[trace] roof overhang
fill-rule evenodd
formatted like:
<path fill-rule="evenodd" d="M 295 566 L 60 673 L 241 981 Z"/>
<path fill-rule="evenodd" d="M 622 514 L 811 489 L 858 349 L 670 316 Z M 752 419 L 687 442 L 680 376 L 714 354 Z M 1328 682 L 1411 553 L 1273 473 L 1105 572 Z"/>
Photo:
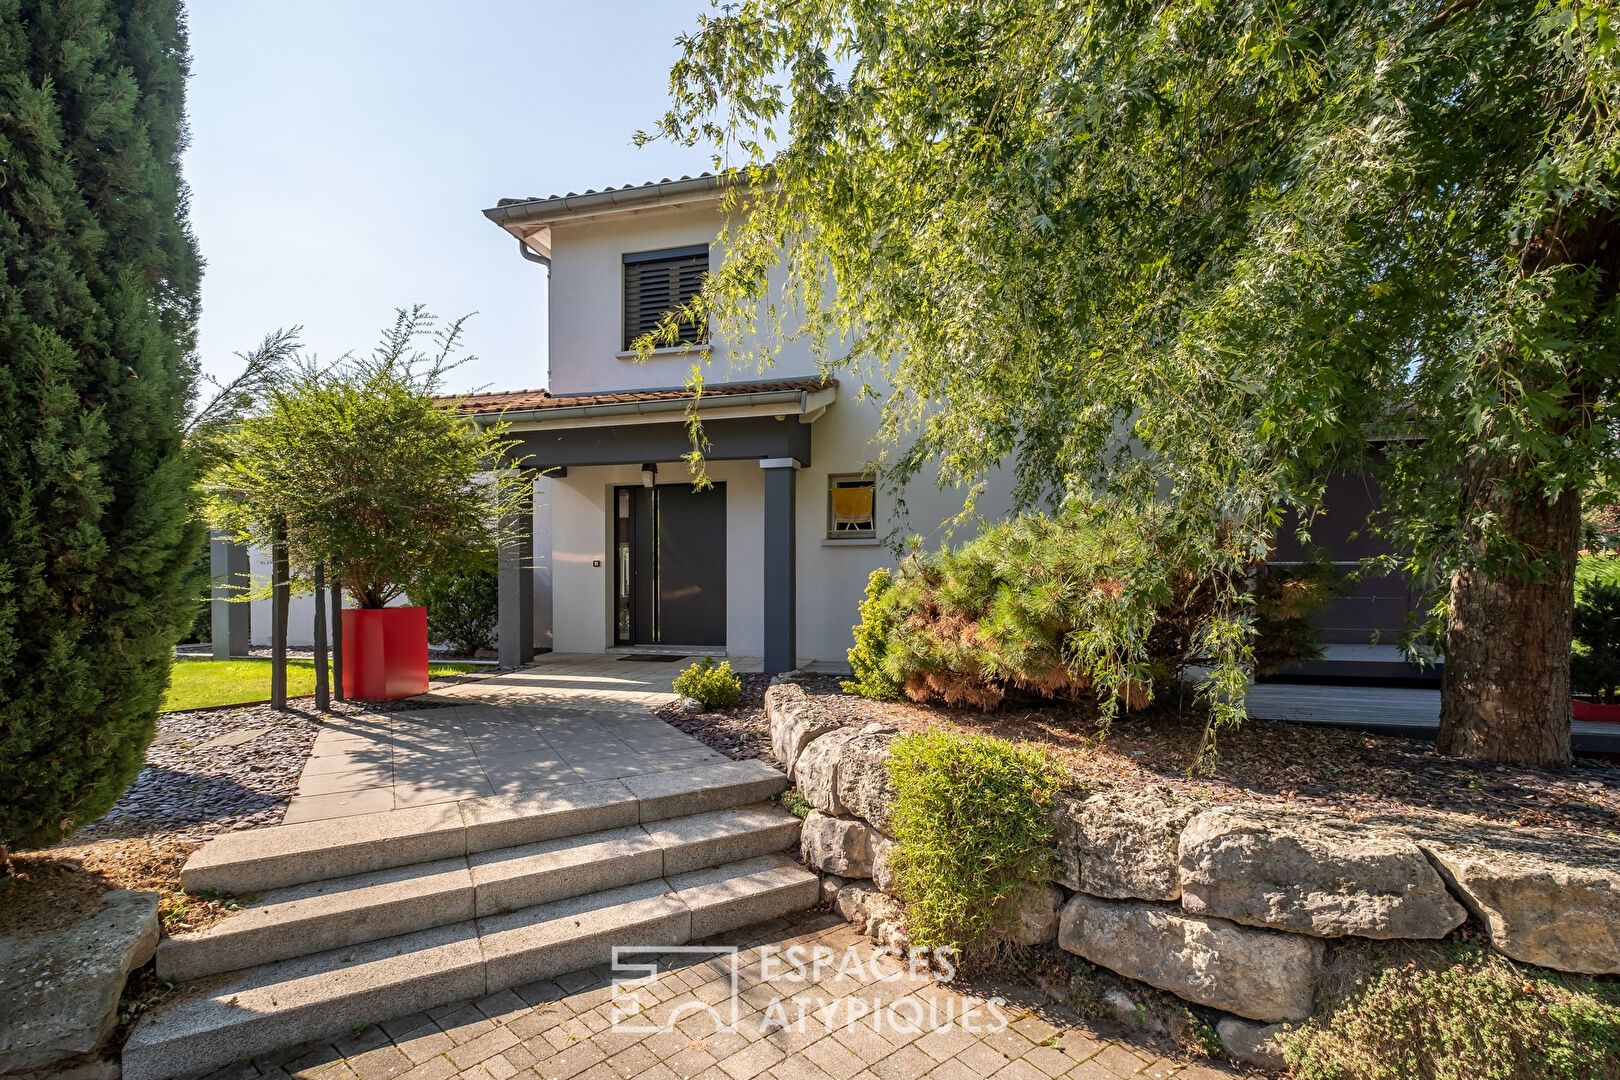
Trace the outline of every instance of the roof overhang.
<path fill-rule="evenodd" d="M 544 408 L 475 415 L 477 422 L 505 422 L 514 433 L 545 430 L 638 425 L 650 423 L 685 423 L 693 414 L 704 422 L 745 417 L 793 417 L 801 424 L 813 423 L 837 400 L 838 386 L 833 384 L 818 389 L 770 390 L 705 397 L 605 403 L 573 406 L 561 405 Z"/>
<path fill-rule="evenodd" d="M 504 202 L 483 212 L 486 218 L 522 241 L 538 254 L 550 258 L 551 228 L 556 223 L 592 220 L 665 208 L 719 202 L 727 181 L 720 176 L 705 175 L 697 177 L 563 196 Z"/>

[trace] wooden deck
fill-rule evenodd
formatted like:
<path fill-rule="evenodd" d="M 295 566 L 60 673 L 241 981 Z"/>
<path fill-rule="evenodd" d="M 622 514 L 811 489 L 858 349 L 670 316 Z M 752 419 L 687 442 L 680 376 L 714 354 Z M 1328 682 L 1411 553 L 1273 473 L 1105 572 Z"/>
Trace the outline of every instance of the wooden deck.
<path fill-rule="evenodd" d="M 1440 697 L 1439 690 L 1299 684 L 1259 684 L 1250 688 L 1247 711 L 1254 718 L 1346 727 L 1389 734 L 1433 738 L 1438 728 Z M 1620 723 L 1574 721 L 1571 739 L 1575 750 L 1620 753 Z"/>

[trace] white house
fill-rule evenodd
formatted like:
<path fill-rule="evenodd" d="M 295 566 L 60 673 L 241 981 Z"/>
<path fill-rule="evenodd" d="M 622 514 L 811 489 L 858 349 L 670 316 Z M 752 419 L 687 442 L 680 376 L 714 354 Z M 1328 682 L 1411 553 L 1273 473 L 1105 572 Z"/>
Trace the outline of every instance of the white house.
<path fill-rule="evenodd" d="M 463 407 L 478 414 L 503 416 L 521 442 L 521 463 L 550 477 L 548 505 L 534 514 L 542 528 L 549 517 L 550 628 L 555 651 L 584 653 L 655 648 L 763 658 L 766 672 L 779 672 L 816 661 L 843 661 L 868 575 L 893 559 L 883 539 L 896 523 L 895 508 L 866 467 L 877 455 L 878 404 L 851 394 L 855 387 L 821 379 L 806 346 L 789 343 L 766 372 L 744 367 L 702 329 L 690 332 L 689 342 L 640 361 L 628 346 L 666 312 L 690 299 L 721 258 L 720 181 L 707 175 L 584 194 L 502 201 L 485 216 L 517 238 L 522 256 L 548 266 L 549 370 L 544 389 L 474 395 Z M 534 586 L 522 542 L 502 560 L 502 662 L 512 664 L 532 654 L 535 643 Z M 682 456 L 690 448 L 686 422 L 693 395 L 683 387 L 693 362 L 705 363 L 705 386 L 696 412 L 703 420 L 712 490 L 695 491 Z M 927 533 L 961 507 L 960 496 L 921 479 L 905 495 L 908 528 Z M 1001 513 L 1007 501 L 993 495 L 980 501 L 985 513 Z"/>

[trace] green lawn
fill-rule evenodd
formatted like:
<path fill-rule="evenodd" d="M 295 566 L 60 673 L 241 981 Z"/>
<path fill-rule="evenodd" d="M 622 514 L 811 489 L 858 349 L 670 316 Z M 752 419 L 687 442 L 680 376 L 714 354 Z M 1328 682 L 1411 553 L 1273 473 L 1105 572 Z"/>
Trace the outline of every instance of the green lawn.
<path fill-rule="evenodd" d="M 185 658 L 176 658 L 172 669 L 171 684 L 163 707 L 165 711 L 178 711 L 213 706 L 266 700 L 270 696 L 271 661 L 267 659 L 241 659 L 226 661 Z M 288 659 L 288 693 L 289 697 L 307 695 L 314 693 L 315 669 L 313 659 Z M 429 675 L 434 678 L 477 670 L 479 665 L 460 663 L 434 663 L 429 665 Z"/>

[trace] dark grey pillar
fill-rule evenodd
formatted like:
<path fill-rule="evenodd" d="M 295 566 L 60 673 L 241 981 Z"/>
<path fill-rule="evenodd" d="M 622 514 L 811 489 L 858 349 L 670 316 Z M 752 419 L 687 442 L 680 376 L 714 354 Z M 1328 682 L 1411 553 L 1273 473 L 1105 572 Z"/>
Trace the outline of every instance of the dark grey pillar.
<path fill-rule="evenodd" d="M 313 587 L 314 615 L 313 620 L 313 653 L 315 682 L 314 691 L 316 710 L 325 712 L 330 706 L 328 673 L 327 631 L 324 562 L 318 559 L 314 564 Z"/>
<path fill-rule="evenodd" d="M 284 519 L 274 526 L 272 534 L 272 662 L 270 695 L 271 707 L 278 711 L 286 710 L 287 684 L 287 647 L 290 595 L 290 555 L 287 545 L 287 527 Z"/>
<path fill-rule="evenodd" d="M 498 567 L 498 644 L 499 662 L 502 667 L 518 667 L 533 660 L 534 653 L 533 620 L 533 486 L 531 482 L 521 503 L 502 523 Z"/>
<path fill-rule="evenodd" d="M 792 458 L 762 459 L 765 482 L 764 505 L 764 648 L 763 669 L 766 674 L 777 674 L 796 669 L 796 471 L 799 463 Z"/>
<path fill-rule="evenodd" d="M 249 553 L 247 547 L 231 542 L 224 534 L 215 532 L 210 536 L 211 621 L 212 659 L 219 660 L 248 656 L 250 647 L 250 606 L 247 600 L 250 588 Z"/>

